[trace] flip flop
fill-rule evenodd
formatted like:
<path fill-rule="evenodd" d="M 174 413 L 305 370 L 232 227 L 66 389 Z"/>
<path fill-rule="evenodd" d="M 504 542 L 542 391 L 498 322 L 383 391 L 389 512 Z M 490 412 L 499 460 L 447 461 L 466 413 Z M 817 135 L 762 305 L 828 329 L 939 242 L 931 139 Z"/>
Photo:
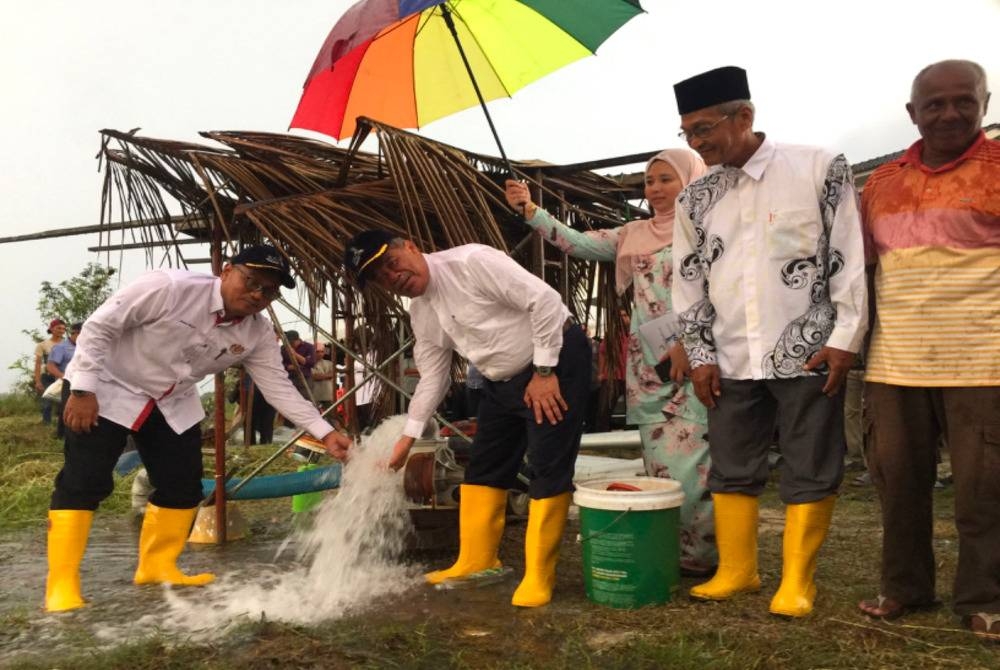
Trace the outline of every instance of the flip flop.
<path fill-rule="evenodd" d="M 1000 644 L 1000 614 L 981 612 L 966 617 L 966 626 L 981 640 L 993 644 Z"/>
<path fill-rule="evenodd" d="M 858 604 L 859 610 L 869 617 L 889 621 L 897 619 L 910 612 L 933 609 L 940 605 L 939 601 L 923 603 L 904 605 L 893 599 L 880 594 L 874 599 L 861 600 Z"/>

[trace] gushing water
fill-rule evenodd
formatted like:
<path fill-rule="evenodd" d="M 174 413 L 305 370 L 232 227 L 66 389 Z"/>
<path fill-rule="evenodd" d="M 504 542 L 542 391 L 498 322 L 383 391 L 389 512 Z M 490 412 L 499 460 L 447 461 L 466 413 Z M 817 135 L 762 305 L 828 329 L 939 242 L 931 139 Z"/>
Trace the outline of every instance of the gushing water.
<path fill-rule="evenodd" d="M 294 543 L 301 566 L 291 569 L 270 567 L 238 570 L 217 576 L 219 580 L 203 589 L 165 590 L 169 614 L 149 618 L 148 624 L 169 630 L 217 633 L 232 623 L 263 618 L 302 623 L 336 618 L 358 611 L 379 598 L 407 590 L 417 584 L 418 568 L 403 565 L 400 559 L 411 525 L 400 474 L 384 468 L 406 417 L 396 417 L 386 421 L 351 451 L 351 460 L 345 465 L 338 494 L 323 501 L 311 529 L 299 531 Z"/>

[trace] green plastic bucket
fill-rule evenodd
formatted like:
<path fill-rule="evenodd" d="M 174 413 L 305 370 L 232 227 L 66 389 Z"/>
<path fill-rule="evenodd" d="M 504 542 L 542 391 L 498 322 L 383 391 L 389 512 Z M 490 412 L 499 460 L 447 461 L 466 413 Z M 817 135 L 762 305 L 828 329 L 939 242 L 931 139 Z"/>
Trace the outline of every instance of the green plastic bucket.
<path fill-rule="evenodd" d="M 309 511 L 322 502 L 324 493 L 320 491 L 296 494 L 292 496 L 292 513 L 301 513 Z M 312 463 L 308 463 L 298 467 L 298 473 L 315 469 L 319 466 Z"/>
<path fill-rule="evenodd" d="M 585 590 L 588 598 L 595 603 L 617 608 L 628 609 L 668 602 L 677 590 L 679 581 L 679 508 L 684 500 L 681 484 L 675 480 L 653 477 L 627 477 L 623 478 L 592 480 L 576 484 L 574 502 L 579 506 Z M 633 487 L 640 490 L 607 490 L 613 484 Z"/>

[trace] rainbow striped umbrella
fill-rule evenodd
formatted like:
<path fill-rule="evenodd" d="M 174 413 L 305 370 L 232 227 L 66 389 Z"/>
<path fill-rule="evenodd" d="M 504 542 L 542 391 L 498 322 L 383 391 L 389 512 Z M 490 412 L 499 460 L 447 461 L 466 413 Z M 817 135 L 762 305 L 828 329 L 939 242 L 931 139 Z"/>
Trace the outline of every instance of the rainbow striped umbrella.
<path fill-rule="evenodd" d="M 507 96 L 546 74 L 593 53 L 611 34 L 643 10 L 637 0 L 403 0 L 363 0 L 352 6 L 333 28 L 322 47 L 309 74 L 291 127 L 315 130 L 339 139 L 354 134 L 356 116 L 366 116 L 399 127 L 414 128 L 479 103 L 486 112 L 485 101 Z"/>

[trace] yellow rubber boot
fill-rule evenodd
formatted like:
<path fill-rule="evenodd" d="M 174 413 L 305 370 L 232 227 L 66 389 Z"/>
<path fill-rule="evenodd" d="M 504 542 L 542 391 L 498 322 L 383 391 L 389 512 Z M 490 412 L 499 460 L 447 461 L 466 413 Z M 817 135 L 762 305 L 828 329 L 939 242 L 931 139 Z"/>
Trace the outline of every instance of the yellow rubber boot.
<path fill-rule="evenodd" d="M 477 485 L 463 484 L 460 488 L 459 531 L 460 550 L 456 562 L 449 568 L 428 573 L 424 577 L 429 584 L 437 584 L 450 579 L 461 578 L 487 569 L 498 568 L 501 564 L 498 557 L 498 550 L 504 528 L 507 494 L 505 489 Z"/>
<path fill-rule="evenodd" d="M 93 516 L 93 510 L 49 510 L 48 515 L 49 526 L 47 536 L 48 574 L 46 584 L 45 609 L 49 612 L 58 612 L 71 610 L 83 607 L 86 602 L 82 599 L 79 569 L 86 547 Z"/>
<path fill-rule="evenodd" d="M 176 561 L 183 550 L 196 513 L 196 509 L 173 509 L 159 507 L 147 502 L 145 514 L 139 541 L 139 563 L 134 578 L 136 584 L 164 583 L 173 585 L 202 586 L 215 580 L 214 574 L 206 573 L 190 576 L 183 573 L 176 567 Z"/>
<path fill-rule="evenodd" d="M 758 501 L 756 496 L 740 494 L 719 493 L 713 495 L 716 538 L 720 560 L 716 574 L 709 581 L 692 588 L 689 593 L 692 598 L 703 600 L 726 600 L 739 593 L 757 591 L 761 586 L 758 570 L 757 561 Z"/>
<path fill-rule="evenodd" d="M 550 498 L 534 499 L 530 501 L 528 522 L 525 540 L 525 575 L 512 597 L 512 604 L 521 607 L 538 607 L 550 602 L 555 580 L 556 565 L 563 536 L 570 502 L 572 494 L 568 492 Z"/>
<path fill-rule="evenodd" d="M 816 592 L 814 580 L 817 554 L 826 537 L 830 524 L 836 497 L 831 495 L 819 501 L 801 504 L 789 504 L 786 508 L 786 519 L 783 540 L 783 560 L 782 581 L 770 604 L 770 613 L 792 617 L 806 616 L 812 611 Z"/>

